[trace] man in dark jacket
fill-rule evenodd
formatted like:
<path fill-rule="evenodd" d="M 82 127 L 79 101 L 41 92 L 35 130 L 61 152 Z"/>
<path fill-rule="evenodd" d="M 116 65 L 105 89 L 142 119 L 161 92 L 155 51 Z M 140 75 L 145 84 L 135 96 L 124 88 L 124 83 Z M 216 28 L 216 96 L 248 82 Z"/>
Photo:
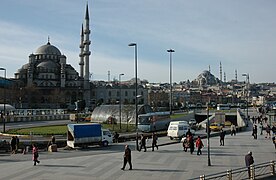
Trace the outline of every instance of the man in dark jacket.
<path fill-rule="evenodd" d="M 248 166 L 248 175 L 250 180 L 251 175 L 250 168 L 250 164 L 251 166 L 254 162 L 254 159 L 252 155 L 252 153 L 250 150 L 247 155 L 245 157 L 245 163 L 247 168 Z"/>
<path fill-rule="evenodd" d="M 221 129 L 220 136 L 220 146 L 224 146 L 224 144 L 225 132 L 222 130 Z"/>
<path fill-rule="evenodd" d="M 121 170 L 124 170 L 127 163 L 128 162 L 130 167 L 129 170 L 132 170 L 131 155 L 131 151 L 128 145 L 125 145 L 124 161 L 123 168 L 122 166 Z"/>
<path fill-rule="evenodd" d="M 146 137 L 142 134 L 141 136 L 140 147 L 139 151 L 143 150 L 141 149 L 144 148 L 144 152 L 148 151 L 147 150 L 146 145 Z"/>
<path fill-rule="evenodd" d="M 158 147 L 157 142 L 158 137 L 157 137 L 156 133 L 152 133 L 152 151 L 154 151 L 154 147 L 156 147 L 158 151 Z"/>

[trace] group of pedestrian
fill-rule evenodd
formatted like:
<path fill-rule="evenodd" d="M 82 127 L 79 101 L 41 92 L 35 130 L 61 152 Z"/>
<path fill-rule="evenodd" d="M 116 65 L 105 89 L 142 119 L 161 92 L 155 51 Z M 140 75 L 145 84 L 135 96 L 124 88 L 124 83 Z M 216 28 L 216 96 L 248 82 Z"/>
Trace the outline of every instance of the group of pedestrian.
<path fill-rule="evenodd" d="M 141 137 L 139 145 L 141 146 L 139 146 L 139 150 L 140 152 L 143 148 L 145 153 L 147 150 L 146 144 L 148 140 L 142 133 L 141 136 Z M 155 147 L 158 151 L 158 147 L 157 143 L 158 137 L 156 133 L 154 131 L 152 134 L 152 144 L 151 148 L 152 146 L 152 151 L 154 151 Z"/>
<path fill-rule="evenodd" d="M 191 132 L 189 128 L 185 135 L 182 139 L 181 142 L 182 140 L 183 151 L 187 152 L 188 148 L 190 148 L 190 153 L 193 154 L 195 147 L 193 134 Z M 197 155 L 201 155 L 202 154 L 201 149 L 204 147 L 200 137 L 199 135 L 196 141 L 196 147 L 198 148 L 197 151 Z"/>

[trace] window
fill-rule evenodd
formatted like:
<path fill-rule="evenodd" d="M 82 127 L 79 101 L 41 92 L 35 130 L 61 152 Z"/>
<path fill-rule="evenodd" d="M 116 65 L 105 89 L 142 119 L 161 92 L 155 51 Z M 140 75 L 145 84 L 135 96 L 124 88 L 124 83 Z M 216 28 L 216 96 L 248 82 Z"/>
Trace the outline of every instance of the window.
<path fill-rule="evenodd" d="M 128 96 L 128 92 L 126 90 L 125 92 L 125 96 Z"/>
<path fill-rule="evenodd" d="M 108 92 L 109 96 L 110 98 L 111 96 L 111 91 Z"/>

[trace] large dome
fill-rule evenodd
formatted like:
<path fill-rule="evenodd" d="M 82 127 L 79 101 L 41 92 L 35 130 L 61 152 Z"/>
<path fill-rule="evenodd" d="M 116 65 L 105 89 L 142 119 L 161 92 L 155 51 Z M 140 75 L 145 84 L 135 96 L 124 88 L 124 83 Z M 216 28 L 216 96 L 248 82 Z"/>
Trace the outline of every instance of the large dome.
<path fill-rule="evenodd" d="M 51 42 L 49 42 L 45 45 L 43 45 L 36 50 L 36 54 L 51 55 L 61 55 L 61 53 L 58 48 L 57 48 L 54 46 L 49 43 Z"/>
<path fill-rule="evenodd" d="M 210 73 L 211 72 L 206 70 L 204 71 L 199 75 L 195 81 L 197 81 L 199 85 L 215 85 L 219 83 L 219 79 L 214 76 L 214 75 Z"/>

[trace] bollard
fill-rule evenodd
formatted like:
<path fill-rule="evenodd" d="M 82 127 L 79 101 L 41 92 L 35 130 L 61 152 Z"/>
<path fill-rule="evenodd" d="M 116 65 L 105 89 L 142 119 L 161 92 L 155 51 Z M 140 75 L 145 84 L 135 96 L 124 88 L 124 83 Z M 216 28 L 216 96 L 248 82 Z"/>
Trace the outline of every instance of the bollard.
<path fill-rule="evenodd" d="M 200 178 L 200 180 L 205 180 L 205 175 L 201 175 Z"/>
<path fill-rule="evenodd" d="M 274 177 L 275 173 L 275 162 L 272 160 L 271 159 L 270 166 L 270 171 L 271 175 L 273 175 Z"/>
<path fill-rule="evenodd" d="M 255 174 L 254 165 L 250 165 L 250 178 L 248 179 L 252 180 L 255 180 Z"/>
<path fill-rule="evenodd" d="M 232 170 L 230 169 L 231 170 L 227 170 L 227 178 L 228 180 L 232 180 Z"/>

